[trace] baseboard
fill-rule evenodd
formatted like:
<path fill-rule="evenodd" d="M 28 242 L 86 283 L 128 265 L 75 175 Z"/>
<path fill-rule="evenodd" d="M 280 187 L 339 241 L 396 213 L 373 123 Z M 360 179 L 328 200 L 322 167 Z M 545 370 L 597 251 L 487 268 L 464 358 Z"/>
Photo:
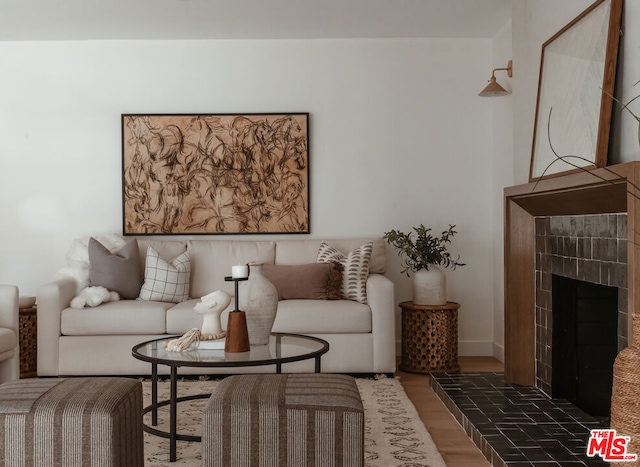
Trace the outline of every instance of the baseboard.
<path fill-rule="evenodd" d="M 501 362 L 504 363 L 505 359 L 505 354 L 504 345 L 493 342 L 493 357 L 494 357 Z"/>
<path fill-rule="evenodd" d="M 459 341 L 458 348 L 458 354 L 461 356 L 487 356 L 494 357 L 504 363 L 504 347 L 496 343 L 488 341 Z M 396 341 L 396 356 L 401 356 L 401 341 Z"/>
<path fill-rule="evenodd" d="M 459 341 L 458 348 L 458 354 L 461 356 L 493 356 L 493 342 L 485 341 Z"/>

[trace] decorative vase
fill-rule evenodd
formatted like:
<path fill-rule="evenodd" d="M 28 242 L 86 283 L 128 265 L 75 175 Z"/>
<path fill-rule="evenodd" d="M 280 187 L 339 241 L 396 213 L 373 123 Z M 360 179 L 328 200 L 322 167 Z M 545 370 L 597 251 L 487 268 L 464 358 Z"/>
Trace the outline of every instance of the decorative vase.
<path fill-rule="evenodd" d="M 444 272 L 434 265 L 430 265 L 428 270 L 424 269 L 413 272 L 413 303 L 416 305 L 442 305 L 446 304 L 446 278 Z"/>
<path fill-rule="evenodd" d="M 630 440 L 626 446 L 626 453 L 640 455 L 640 393 L 639 389 L 640 383 L 640 316 L 634 313 L 633 322 L 632 343 L 618 354 L 614 363 L 612 392 L 610 416 L 610 427 L 616 430 L 616 436 L 629 436 Z M 636 463 L 619 463 L 613 462 L 610 466 L 637 465 Z"/>
<path fill-rule="evenodd" d="M 247 325 L 249 338 L 249 342 L 253 345 L 264 345 L 269 343 L 269 338 L 276 316 L 278 301 L 278 295 L 276 287 L 262 274 L 262 264 L 249 264 L 249 279 L 240 287 L 239 296 L 239 308 L 245 312 L 247 316 Z"/>

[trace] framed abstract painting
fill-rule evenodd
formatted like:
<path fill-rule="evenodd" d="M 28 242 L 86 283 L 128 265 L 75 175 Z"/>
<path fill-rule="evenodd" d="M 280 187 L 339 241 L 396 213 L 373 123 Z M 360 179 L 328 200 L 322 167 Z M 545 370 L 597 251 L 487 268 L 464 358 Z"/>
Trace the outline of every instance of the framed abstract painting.
<path fill-rule="evenodd" d="M 621 21 L 623 0 L 598 0 L 542 45 L 542 51 L 529 181 L 533 181 L 572 172 L 605 166 L 607 161 Z"/>
<path fill-rule="evenodd" d="M 128 235 L 213 234 L 257 234 L 262 233 L 309 234 L 309 113 L 282 113 L 275 114 L 122 114 L 122 129 L 123 234 Z"/>

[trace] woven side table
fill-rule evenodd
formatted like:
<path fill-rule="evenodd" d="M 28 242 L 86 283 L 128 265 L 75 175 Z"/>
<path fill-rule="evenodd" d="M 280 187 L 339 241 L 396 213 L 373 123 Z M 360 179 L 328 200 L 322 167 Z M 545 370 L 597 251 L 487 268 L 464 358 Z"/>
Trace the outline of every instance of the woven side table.
<path fill-rule="evenodd" d="M 37 377 L 37 306 L 27 308 L 19 309 L 19 350 L 20 372 L 20 378 L 28 378 Z"/>
<path fill-rule="evenodd" d="M 425 374 L 439 372 L 452 372 L 459 371 L 458 354 L 458 311 L 460 304 L 448 301 L 445 305 L 432 306 L 416 305 L 411 302 L 403 302 L 399 305 L 402 310 L 402 350 L 400 370 L 407 372 Z"/>

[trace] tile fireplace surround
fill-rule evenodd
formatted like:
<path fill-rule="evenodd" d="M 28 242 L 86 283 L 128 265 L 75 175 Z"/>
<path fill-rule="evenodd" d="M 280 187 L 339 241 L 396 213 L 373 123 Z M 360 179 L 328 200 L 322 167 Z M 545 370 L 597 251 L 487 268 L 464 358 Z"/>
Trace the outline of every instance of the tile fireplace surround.
<path fill-rule="evenodd" d="M 640 200 L 629 193 L 635 190 L 633 186 L 640 186 L 640 162 L 629 162 L 590 172 L 578 172 L 542 180 L 537 184 L 532 183 L 505 188 L 505 382 L 527 386 L 536 386 L 536 247 L 535 228 L 536 218 L 542 216 L 578 216 L 598 214 L 626 214 L 629 238 L 632 242 L 632 235 L 640 233 Z M 640 280 L 635 276 L 640 274 L 640 248 L 632 248 L 630 242 L 627 251 L 626 282 L 627 310 L 635 310 L 637 299 L 640 303 Z M 628 342 L 632 341 L 632 326 L 628 320 Z M 629 321 L 632 313 L 627 313 Z"/>
<path fill-rule="evenodd" d="M 549 396 L 552 396 L 552 357 L 553 347 L 552 330 L 553 312 L 552 301 L 555 291 L 552 286 L 552 276 L 556 275 L 567 278 L 616 288 L 618 292 L 618 327 L 617 332 L 618 352 L 628 346 L 627 267 L 627 213 L 618 214 L 601 214 L 581 216 L 558 216 L 536 217 L 534 221 L 536 270 L 536 386 Z"/>

